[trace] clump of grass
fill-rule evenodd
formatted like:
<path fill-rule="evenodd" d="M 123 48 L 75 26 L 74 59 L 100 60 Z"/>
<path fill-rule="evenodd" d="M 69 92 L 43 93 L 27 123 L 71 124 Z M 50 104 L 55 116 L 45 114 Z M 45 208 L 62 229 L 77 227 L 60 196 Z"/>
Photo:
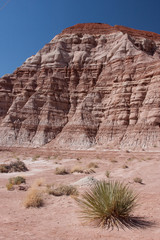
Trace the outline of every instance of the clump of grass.
<path fill-rule="evenodd" d="M 19 172 L 23 172 L 28 171 L 28 169 L 24 163 L 25 162 L 23 162 L 19 160 L 18 160 L 14 162 L 12 162 L 9 164 L 0 164 L 0 173 L 4 173 Z"/>
<path fill-rule="evenodd" d="M 71 195 L 76 196 L 78 195 L 78 191 L 76 187 L 75 186 L 67 185 L 60 185 L 59 187 L 55 188 L 53 186 L 48 188 L 48 193 L 55 196 L 60 196 L 64 195 L 68 196 Z"/>
<path fill-rule="evenodd" d="M 79 173 L 83 173 L 83 171 L 84 171 L 82 167 L 78 165 L 74 166 L 71 170 L 71 173 L 75 173 L 75 172 Z"/>
<path fill-rule="evenodd" d="M 109 160 L 113 163 L 117 163 L 117 160 L 113 159 Z"/>
<path fill-rule="evenodd" d="M 128 158 L 127 161 L 133 161 L 133 158 Z"/>
<path fill-rule="evenodd" d="M 7 164 L 0 164 L 0 173 L 8 173 L 9 171 L 9 169 Z"/>
<path fill-rule="evenodd" d="M 44 203 L 43 198 L 42 192 L 38 189 L 34 187 L 33 187 L 29 189 L 27 193 L 26 197 L 24 201 L 24 205 L 26 208 L 33 207 L 38 208 L 42 206 L 43 206 Z"/>
<path fill-rule="evenodd" d="M 18 177 L 14 177 L 9 179 L 9 183 L 15 185 L 19 185 L 23 183 L 27 183 L 26 182 L 25 178 L 21 176 L 16 176 Z"/>
<path fill-rule="evenodd" d="M 7 182 L 6 187 L 8 191 L 13 191 L 15 189 L 12 183 L 8 183 Z"/>
<path fill-rule="evenodd" d="M 88 164 L 88 168 L 98 168 L 98 164 L 94 163 L 95 162 L 91 162 Z"/>
<path fill-rule="evenodd" d="M 67 169 L 63 167 L 61 168 L 56 167 L 58 168 L 55 169 L 55 174 L 58 175 L 65 175 L 70 173 L 71 172 Z"/>
<path fill-rule="evenodd" d="M 135 183 L 137 183 L 142 184 L 142 180 L 143 182 L 142 178 L 138 177 L 136 177 L 133 179 Z"/>
<path fill-rule="evenodd" d="M 75 198 L 78 204 L 81 209 L 80 213 L 82 218 L 86 221 L 93 222 L 100 226 L 108 228 L 106 229 L 117 227 L 118 229 L 121 227 L 123 228 L 124 226 L 129 227 L 131 223 L 131 215 L 132 211 L 136 205 L 136 201 L 137 197 L 135 193 L 126 185 L 117 181 L 114 182 L 98 181 L 95 185 L 85 192 L 83 193 L 81 198 Z"/>
<path fill-rule="evenodd" d="M 127 169 L 128 167 L 129 166 L 125 164 L 121 167 L 124 169 Z"/>
<path fill-rule="evenodd" d="M 108 179 L 110 176 L 110 171 L 107 170 L 105 174 Z"/>
<path fill-rule="evenodd" d="M 32 159 L 32 161 L 37 161 L 40 157 L 40 155 L 35 155 Z"/>
<path fill-rule="evenodd" d="M 16 177 L 10 178 L 8 183 L 6 185 L 7 190 L 12 191 L 15 189 L 14 185 L 19 185 L 23 183 L 26 183 L 26 181 L 24 177 L 18 176 Z"/>

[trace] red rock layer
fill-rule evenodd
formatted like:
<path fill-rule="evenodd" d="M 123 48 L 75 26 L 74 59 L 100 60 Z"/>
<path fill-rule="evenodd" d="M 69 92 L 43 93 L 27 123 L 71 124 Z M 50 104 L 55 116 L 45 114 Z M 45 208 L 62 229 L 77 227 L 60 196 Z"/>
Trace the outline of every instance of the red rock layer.
<path fill-rule="evenodd" d="M 111 26 L 107 24 L 97 23 L 83 23 L 81 24 L 77 24 L 68 28 L 64 29 L 62 32 L 62 34 L 70 34 L 74 33 L 89 34 L 106 34 L 117 31 L 117 30 L 128 34 L 132 36 L 138 37 L 142 37 L 147 38 L 153 40 L 160 40 L 160 35 L 156 33 L 147 31 L 139 30 L 119 25 Z"/>
<path fill-rule="evenodd" d="M 99 24 L 78 24 L 65 30 L 54 38 L 50 43 L 45 45 L 36 55 L 31 57 L 25 61 L 23 65 L 12 74 L 3 76 L 0 80 L 0 145 L 7 146 L 41 146 L 49 143 L 49 146 L 53 146 L 65 148 L 80 149 L 93 147 L 133 149 L 142 148 L 154 148 L 160 146 L 160 113 L 159 109 L 160 103 L 160 35 L 119 26 L 112 27 L 106 24 Z"/>

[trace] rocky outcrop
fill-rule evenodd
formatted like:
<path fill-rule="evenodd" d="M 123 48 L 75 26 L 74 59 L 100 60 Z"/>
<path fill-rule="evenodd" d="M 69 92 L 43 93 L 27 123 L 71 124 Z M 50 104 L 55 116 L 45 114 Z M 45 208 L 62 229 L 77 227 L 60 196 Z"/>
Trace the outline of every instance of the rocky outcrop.
<path fill-rule="evenodd" d="M 60 147 L 70 149 L 84 149 L 94 147 L 132 149 L 160 147 L 160 35 L 154 33 L 136 30 L 120 26 L 116 26 L 112 27 L 106 24 L 100 24 L 78 24 L 65 30 L 54 38 L 47 44 L 35 55 L 27 59 L 21 67 L 17 68 L 13 74 L 3 76 L 0 80 L 0 146 L 41 146 L 46 145 L 52 147 Z"/>

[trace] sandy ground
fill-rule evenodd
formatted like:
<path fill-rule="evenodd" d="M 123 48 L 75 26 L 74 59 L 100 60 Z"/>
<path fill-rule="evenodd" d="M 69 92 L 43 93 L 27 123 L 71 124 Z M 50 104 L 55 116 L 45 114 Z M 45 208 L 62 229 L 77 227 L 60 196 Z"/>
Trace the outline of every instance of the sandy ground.
<path fill-rule="evenodd" d="M 78 240 L 93 240 L 97 239 L 108 240 L 139 240 L 160 240 L 160 160 L 160 152 L 148 152 L 92 151 L 72 151 L 64 152 L 41 149 L 0 149 L 0 162 L 4 163 L 16 160 L 18 158 L 23 161 L 30 170 L 24 173 L 0 173 L 0 239 L 3 240 Z M 64 196 L 58 197 L 50 195 L 44 193 L 44 206 L 38 209 L 34 208 L 26 209 L 23 204 L 27 192 L 17 190 L 9 191 L 5 188 L 9 178 L 15 176 L 25 176 L 28 185 L 32 185 L 36 179 L 43 179 L 43 185 L 50 184 L 66 184 L 73 183 L 87 176 L 92 176 L 98 179 L 108 179 L 105 175 L 106 170 L 110 172 L 109 179 L 113 180 L 117 179 L 124 182 L 129 183 L 132 188 L 139 194 L 137 208 L 134 213 L 135 216 L 142 217 L 147 221 L 154 225 L 144 228 L 139 228 L 120 230 L 115 229 L 110 231 L 89 225 L 83 225 L 79 216 L 77 202 L 71 197 Z M 88 175 L 84 173 L 77 173 L 65 175 L 56 175 L 54 171 L 56 167 L 63 166 L 67 168 L 71 168 L 77 164 L 87 169 L 87 164 L 94 161 L 100 167 L 95 169 L 95 173 Z M 136 183 L 132 180 L 136 177 L 143 178 L 143 184 Z M 84 187 L 80 187 L 78 191 L 83 192 Z M 129 168 L 124 168 L 125 164 Z"/>

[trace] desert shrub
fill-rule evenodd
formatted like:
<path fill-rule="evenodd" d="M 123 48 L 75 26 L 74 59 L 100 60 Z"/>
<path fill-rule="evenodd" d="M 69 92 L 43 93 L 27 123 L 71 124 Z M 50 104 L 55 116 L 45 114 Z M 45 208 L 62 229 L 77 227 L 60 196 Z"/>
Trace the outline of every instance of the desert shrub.
<path fill-rule="evenodd" d="M 105 227 L 109 229 L 109 228 L 120 227 L 129 226 L 130 222 L 131 216 L 132 211 L 136 205 L 136 196 L 132 190 L 126 185 L 117 181 L 113 182 L 99 181 L 95 185 L 85 192 L 83 193 L 81 198 L 76 198 L 76 200 L 81 209 L 80 213 L 82 218 L 87 221 L 96 223 L 99 226 Z"/>
<path fill-rule="evenodd" d="M 117 163 L 118 161 L 115 159 L 114 159 L 109 160 L 113 163 Z"/>
<path fill-rule="evenodd" d="M 21 161 L 17 161 L 15 162 L 11 162 L 10 165 L 10 172 L 23 172 L 28 171 L 28 170 L 25 164 L 23 164 L 25 163 Z"/>
<path fill-rule="evenodd" d="M 36 156 L 32 157 L 32 161 L 37 161 L 40 157 L 40 155 L 34 155 Z"/>
<path fill-rule="evenodd" d="M 142 184 L 142 178 L 138 177 L 135 177 L 134 180 L 135 183 L 139 183 Z"/>
<path fill-rule="evenodd" d="M 8 183 L 7 182 L 6 187 L 8 191 L 13 191 L 15 189 L 12 183 Z"/>
<path fill-rule="evenodd" d="M 83 173 L 83 170 L 81 166 L 77 165 L 75 166 L 71 169 L 71 173 L 77 172 L 78 173 Z"/>
<path fill-rule="evenodd" d="M 8 170 L 8 165 L 6 164 L 0 164 L 0 173 L 8 173 L 9 169 Z"/>
<path fill-rule="evenodd" d="M 27 193 L 26 197 L 24 201 L 24 205 L 26 208 L 33 207 L 38 208 L 42 206 L 43 206 L 44 203 L 43 198 L 42 192 L 38 189 L 33 187 L 29 189 Z"/>
<path fill-rule="evenodd" d="M 76 187 L 75 186 L 67 185 L 60 185 L 60 186 L 56 188 L 52 187 L 49 187 L 48 192 L 50 194 L 56 196 L 60 196 L 64 195 L 68 196 L 71 195 L 76 196 L 78 195 L 78 191 Z"/>
<path fill-rule="evenodd" d="M 108 179 L 110 176 L 110 171 L 107 170 L 105 174 Z"/>
<path fill-rule="evenodd" d="M 129 166 L 125 164 L 121 167 L 124 169 L 127 169 L 128 167 Z"/>
<path fill-rule="evenodd" d="M 92 162 L 91 161 L 88 165 L 88 168 L 98 168 L 98 165 L 96 163 Z"/>
<path fill-rule="evenodd" d="M 133 161 L 135 159 L 131 158 L 128 158 L 127 161 Z"/>
<path fill-rule="evenodd" d="M 18 160 L 14 162 L 12 162 L 9 164 L 1 164 L 0 167 L 0 172 L 3 173 L 18 172 L 23 172 L 28 171 L 28 170 L 25 164 L 24 163 L 24 162 Z"/>
<path fill-rule="evenodd" d="M 55 174 L 58 175 L 63 175 L 68 174 L 71 172 L 67 169 L 63 167 L 61 168 L 56 167 L 58 168 L 55 169 Z"/>
<path fill-rule="evenodd" d="M 18 177 L 14 177 L 9 179 L 9 183 L 15 185 L 20 185 L 22 183 L 26 183 L 26 182 L 25 178 L 21 176 L 16 176 Z"/>

